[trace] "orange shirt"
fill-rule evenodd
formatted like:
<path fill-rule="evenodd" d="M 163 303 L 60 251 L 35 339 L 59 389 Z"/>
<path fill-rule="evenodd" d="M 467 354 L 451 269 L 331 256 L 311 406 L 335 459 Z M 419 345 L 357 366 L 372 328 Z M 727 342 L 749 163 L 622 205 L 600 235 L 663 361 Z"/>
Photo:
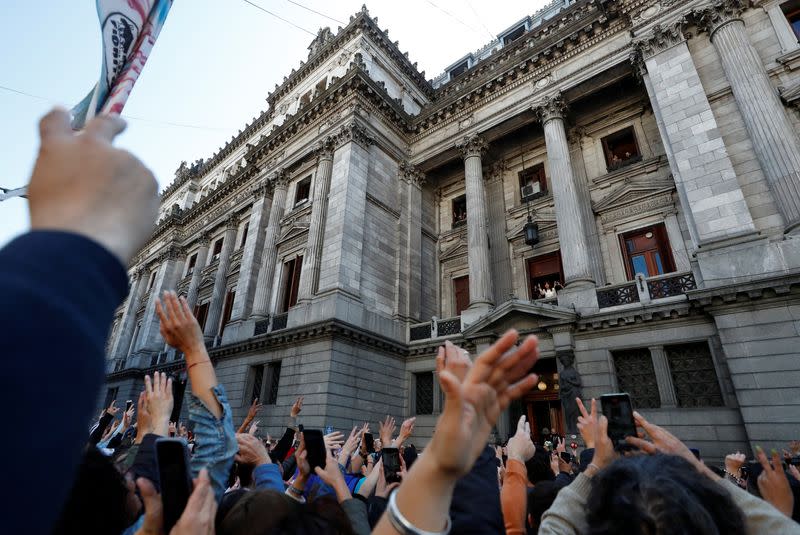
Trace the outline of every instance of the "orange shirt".
<path fill-rule="evenodd" d="M 525 535 L 526 531 L 527 497 L 527 488 L 528 484 L 526 467 L 523 463 L 517 460 L 508 459 L 501 495 L 501 503 L 504 520 L 506 535 Z"/>

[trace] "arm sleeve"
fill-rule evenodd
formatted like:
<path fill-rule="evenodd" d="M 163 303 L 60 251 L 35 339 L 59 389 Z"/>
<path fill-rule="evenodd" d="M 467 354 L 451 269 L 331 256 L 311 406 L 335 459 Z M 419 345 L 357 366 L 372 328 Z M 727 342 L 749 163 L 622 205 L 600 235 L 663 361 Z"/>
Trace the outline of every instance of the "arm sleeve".
<path fill-rule="evenodd" d="M 294 440 L 295 434 L 295 430 L 291 428 L 287 427 L 285 432 L 270 454 L 274 462 L 282 462 L 285 460 Z"/>
<path fill-rule="evenodd" d="M 340 503 L 349 519 L 353 528 L 353 532 L 357 535 L 369 535 L 371 531 L 367 515 L 367 510 L 366 503 L 360 499 L 352 498 Z"/>
<path fill-rule="evenodd" d="M 104 346 L 115 308 L 121 303 L 128 290 L 126 272 L 120 261 L 101 245 L 81 235 L 56 231 L 33 231 L 16 238 L 0 250 L 0 322 L 7 334 L 0 343 L 5 367 L 0 377 L 0 399 L 2 406 L 16 409 L 7 411 L 5 424 L 20 436 L 36 436 L 36 424 L 47 416 L 54 402 L 60 401 L 59 417 L 49 430 L 52 436 L 58 437 L 59 448 L 53 448 L 50 441 L 5 440 L 0 450 L 3 459 L 38 459 L 36 463 L 11 462 L 4 476 L 17 484 L 16 490 L 20 496 L 35 495 L 42 481 L 48 481 L 48 504 L 22 506 L 19 500 L 6 500 L 0 507 L 0 515 L 11 525 L 25 525 L 28 533 L 50 532 L 71 487 L 87 440 L 86 426 L 96 414 L 95 406 L 104 380 Z M 36 378 L 36 388 L 31 387 L 31 378 Z"/>
<path fill-rule="evenodd" d="M 257 466 L 253 471 L 253 478 L 256 490 L 274 490 L 281 493 L 286 490 L 278 467 L 276 464 L 271 463 Z"/>
<path fill-rule="evenodd" d="M 103 433 L 108 424 L 115 418 L 107 412 L 104 412 L 97 425 L 90 435 L 89 440 L 89 444 L 94 446 L 98 444 L 102 437 Z"/>
<path fill-rule="evenodd" d="M 755 535 L 767 533 L 800 534 L 800 525 L 779 511 L 766 501 L 754 496 L 725 479 L 720 479 L 719 484 L 726 488 L 737 505 L 744 512 L 746 532 L 750 535 Z"/>
<path fill-rule="evenodd" d="M 584 474 L 580 474 L 570 485 L 562 489 L 558 494 L 553 504 L 543 515 L 541 524 L 539 528 L 539 535 L 572 535 L 586 533 L 588 529 L 585 514 L 585 507 L 591 487 L 591 479 Z"/>
<path fill-rule="evenodd" d="M 526 528 L 525 524 L 527 507 L 527 475 L 525 466 L 521 461 L 509 459 L 506 468 L 504 483 L 501 492 L 501 503 L 504 520 L 506 535 L 522 535 L 526 533 Z"/>

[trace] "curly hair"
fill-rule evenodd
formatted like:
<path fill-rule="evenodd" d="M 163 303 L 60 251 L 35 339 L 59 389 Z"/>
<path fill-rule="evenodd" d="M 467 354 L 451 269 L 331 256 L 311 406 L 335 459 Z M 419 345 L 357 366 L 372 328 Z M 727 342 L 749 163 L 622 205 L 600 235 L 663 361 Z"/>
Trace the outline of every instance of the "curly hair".
<path fill-rule="evenodd" d="M 625 533 L 633 535 L 690 534 L 714 535 L 718 534 L 745 535 L 744 515 L 724 488 L 698 472 L 689 462 L 679 457 L 669 455 L 641 456 L 620 458 L 594 477 L 594 483 L 587 502 L 587 519 L 590 535 Z"/>

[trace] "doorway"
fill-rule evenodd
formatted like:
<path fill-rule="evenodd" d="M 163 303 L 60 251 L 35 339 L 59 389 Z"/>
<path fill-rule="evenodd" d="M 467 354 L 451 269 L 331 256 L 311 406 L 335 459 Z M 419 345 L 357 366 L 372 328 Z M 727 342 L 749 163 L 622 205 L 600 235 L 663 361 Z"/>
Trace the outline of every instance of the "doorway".
<path fill-rule="evenodd" d="M 539 375 L 539 382 L 534 387 L 524 398 L 525 409 L 531 428 L 531 433 L 534 444 L 543 445 L 546 440 L 553 440 L 553 435 L 565 436 L 565 430 L 563 412 L 559 395 L 559 383 L 556 358 L 538 360 L 532 371 Z"/>

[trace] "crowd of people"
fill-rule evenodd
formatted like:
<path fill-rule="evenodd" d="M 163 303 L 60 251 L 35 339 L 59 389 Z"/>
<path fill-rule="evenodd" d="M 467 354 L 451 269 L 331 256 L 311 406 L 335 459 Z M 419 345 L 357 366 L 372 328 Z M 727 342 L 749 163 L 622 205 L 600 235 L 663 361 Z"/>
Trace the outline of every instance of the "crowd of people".
<path fill-rule="evenodd" d="M 171 291 L 161 294 L 156 306 L 164 341 L 184 354 L 189 382 L 188 423 L 170 421 L 174 406 L 172 380 L 160 372 L 147 377 L 138 399 L 123 409 L 113 401 L 90 426 L 103 378 L 103 349 L 112 314 L 127 292 L 125 266 L 149 235 L 157 211 L 155 178 L 135 157 L 111 145 L 125 124 L 119 117 L 95 117 L 80 134 L 71 131 L 68 112 L 56 109 L 40 123 L 41 147 L 28 190 L 32 230 L 0 250 L 0 283 L 7 302 L 0 313 L 9 333 L 4 338 L 7 371 L 1 381 L 8 422 L 18 435 L 2 442 L 10 492 L 0 507 L 9 533 L 204 534 L 274 534 L 599 533 L 800 533 L 797 493 L 800 477 L 796 467 L 800 444 L 785 458 L 756 449 L 755 461 L 736 451 L 725 459 L 725 470 L 708 466 L 675 436 L 635 413 L 639 436 L 627 436 L 625 449 L 609 440 L 607 419 L 598 412 L 597 402 L 577 400 L 582 447 L 559 440 L 550 447 L 534 444 L 524 415 L 504 446 L 489 445 L 488 440 L 502 412 L 539 380 L 530 371 L 539 357 L 538 339 L 508 331 L 475 359 L 449 342 L 439 348 L 435 367 L 445 402 L 430 440 L 421 451 L 409 443 L 416 422 L 411 417 L 398 426 L 391 416 L 378 423 L 373 441 L 369 423 L 359 423 L 347 434 L 335 430 L 323 436 L 322 458 L 317 458 L 313 430 L 302 427 L 303 397 L 293 403 L 284 433 L 278 440 L 259 435 L 257 400 L 237 430 L 225 390 L 219 383 L 199 326 L 184 298 Z M 191 478 L 189 495 L 173 526 L 166 518 L 177 500 L 160 476 L 159 449 L 171 436 L 184 446 Z M 399 465 L 390 468 L 387 453 L 399 451 Z"/>

